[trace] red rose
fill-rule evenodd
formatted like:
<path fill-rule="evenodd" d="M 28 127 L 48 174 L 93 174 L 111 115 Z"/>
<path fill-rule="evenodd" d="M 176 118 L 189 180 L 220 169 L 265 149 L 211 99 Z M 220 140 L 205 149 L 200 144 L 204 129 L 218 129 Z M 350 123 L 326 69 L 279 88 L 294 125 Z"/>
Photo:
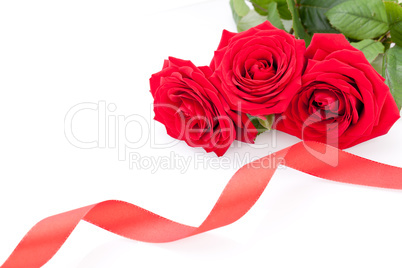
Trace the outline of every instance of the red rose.
<path fill-rule="evenodd" d="M 222 92 L 232 109 L 256 116 L 273 114 L 283 112 L 288 105 L 292 97 L 300 87 L 301 83 L 300 78 L 303 66 L 304 58 L 305 44 L 303 40 L 298 40 L 293 36 L 282 30 L 276 28 L 267 21 L 244 32 L 238 33 L 223 31 L 221 40 L 210 66 L 214 73 L 212 77 L 222 84 Z"/>
<path fill-rule="evenodd" d="M 196 67 L 193 63 L 171 57 L 165 61 L 163 68 L 160 72 L 153 74 L 150 80 L 151 92 L 154 98 L 154 105 L 155 119 L 165 125 L 168 134 L 172 137 L 184 141 L 191 147 L 202 147 L 208 152 L 214 151 L 219 157 L 225 153 L 236 137 L 235 128 L 235 124 L 240 124 L 240 128 L 243 121 L 234 118 L 238 114 L 231 111 L 228 105 L 216 88 L 208 79 L 212 72 L 209 67 Z"/>
<path fill-rule="evenodd" d="M 393 98 L 383 78 L 377 73 L 366 59 L 362 52 L 352 47 L 342 34 L 315 34 L 305 54 L 306 60 L 306 68 L 302 76 L 302 87 L 294 97 L 285 113 L 281 116 L 284 118 L 277 123 L 276 128 L 280 130 L 305 140 L 312 140 L 327 143 L 342 148 L 346 148 L 387 133 L 390 128 L 399 117 L 399 111 Z"/>

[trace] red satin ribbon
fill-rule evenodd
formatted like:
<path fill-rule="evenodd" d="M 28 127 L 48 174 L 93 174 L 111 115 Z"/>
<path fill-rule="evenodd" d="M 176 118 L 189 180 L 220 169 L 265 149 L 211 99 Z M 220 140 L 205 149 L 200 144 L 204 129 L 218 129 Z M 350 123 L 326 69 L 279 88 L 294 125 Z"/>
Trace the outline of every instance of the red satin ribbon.
<path fill-rule="evenodd" d="M 59 249 L 74 229 L 80 220 L 84 220 L 116 234 L 135 240 L 154 243 L 174 241 L 230 224 L 242 217 L 256 202 L 266 187 L 279 164 L 325 179 L 347 183 L 395 189 L 402 189 L 402 168 L 386 165 L 356 156 L 327 145 L 313 142 L 300 142 L 292 146 L 248 164 L 244 166 L 236 172 L 226 186 L 209 215 L 199 227 L 194 227 L 178 223 L 162 217 L 135 205 L 120 201 L 111 200 L 84 207 L 46 218 L 35 225 L 25 236 L 6 261 L 0 268 L 35 268 L 43 266 Z"/>

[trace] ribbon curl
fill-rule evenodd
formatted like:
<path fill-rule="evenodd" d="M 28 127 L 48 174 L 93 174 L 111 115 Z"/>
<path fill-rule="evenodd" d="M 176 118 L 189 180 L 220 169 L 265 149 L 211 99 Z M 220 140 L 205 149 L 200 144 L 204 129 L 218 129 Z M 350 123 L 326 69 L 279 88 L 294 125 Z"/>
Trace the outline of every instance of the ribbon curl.
<path fill-rule="evenodd" d="M 174 241 L 198 234 L 233 223 L 246 214 L 255 203 L 263 192 L 277 168 L 280 164 L 321 178 L 339 182 L 394 189 L 402 189 L 402 168 L 375 162 L 343 151 L 325 144 L 313 142 L 300 142 L 294 145 L 245 165 L 236 172 L 227 184 L 215 205 L 207 217 L 198 228 L 175 222 L 132 204 L 121 201 L 111 200 L 76 209 L 46 218 L 36 224 L 25 236 L 0 268 L 37 268 L 42 266 L 53 257 L 75 228 L 80 220 L 84 220 L 106 230 L 127 238 L 145 242 L 157 243 Z M 264 165 L 269 160 L 270 166 Z"/>

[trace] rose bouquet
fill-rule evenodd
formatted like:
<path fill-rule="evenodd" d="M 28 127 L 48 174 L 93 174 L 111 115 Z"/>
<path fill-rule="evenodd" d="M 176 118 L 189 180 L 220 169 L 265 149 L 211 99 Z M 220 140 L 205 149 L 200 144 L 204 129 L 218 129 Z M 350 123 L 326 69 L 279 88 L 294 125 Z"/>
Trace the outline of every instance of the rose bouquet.
<path fill-rule="evenodd" d="M 257 135 L 272 128 L 277 129 L 305 140 L 322 142 L 343 149 L 387 133 L 391 127 L 400 116 L 401 97 L 402 17 L 402 7 L 397 3 L 378 0 L 325 1 L 301 0 L 296 2 L 292 0 L 251 0 L 253 9 L 242 0 L 232 0 L 230 2 L 239 33 L 234 33 L 224 30 L 219 44 L 209 66 L 197 67 L 189 61 L 180 60 L 172 57 L 165 61 L 162 71 L 152 75 L 150 80 L 151 92 L 154 98 L 155 119 L 165 125 L 168 134 L 174 138 L 183 140 L 192 147 L 202 147 L 208 152 L 214 151 L 218 156 L 223 155 L 235 139 L 252 144 Z M 383 61 L 381 68 L 376 63 Z M 286 24 L 291 26 L 286 32 Z"/>
<path fill-rule="evenodd" d="M 209 66 L 196 67 L 192 62 L 171 57 L 165 61 L 161 71 L 152 75 L 150 82 L 151 93 L 154 98 L 155 119 L 165 125 L 168 134 L 174 138 L 185 141 L 189 146 L 201 147 L 220 156 L 226 152 L 234 140 L 253 143 L 257 135 L 269 129 L 274 128 L 306 140 L 307 146 L 301 142 L 246 164 L 236 172 L 227 184 L 208 215 L 202 223 L 195 227 L 170 220 L 136 205 L 118 200 L 108 200 L 48 217 L 34 225 L 0 268 L 30 267 L 39 268 L 46 264 L 60 248 L 81 220 L 88 222 L 120 236 L 139 241 L 157 243 L 170 242 L 196 235 L 233 223 L 247 213 L 260 197 L 279 165 L 284 165 L 298 171 L 328 180 L 359 185 L 402 190 L 402 169 L 359 157 L 333 147 L 346 148 L 386 133 L 398 118 L 402 99 L 401 81 L 402 9 L 397 2 L 376 0 L 251 0 L 248 5 L 242 0 L 230 0 L 239 33 L 223 31 L 222 37 Z M 326 151 L 328 153 L 316 157 L 307 147 L 316 152 Z M 329 164 L 333 159 L 337 160 L 336 165 Z"/>

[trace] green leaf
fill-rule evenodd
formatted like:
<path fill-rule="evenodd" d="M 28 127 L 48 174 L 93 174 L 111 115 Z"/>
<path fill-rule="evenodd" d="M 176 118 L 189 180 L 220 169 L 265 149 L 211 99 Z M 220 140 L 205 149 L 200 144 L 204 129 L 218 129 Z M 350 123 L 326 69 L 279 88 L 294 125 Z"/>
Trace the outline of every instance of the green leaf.
<path fill-rule="evenodd" d="M 402 47 L 394 46 L 387 51 L 384 57 L 384 63 L 383 72 L 386 79 L 385 83 L 389 86 L 391 92 L 396 102 L 399 109 L 401 109 L 402 105 Z"/>
<path fill-rule="evenodd" d="M 292 17 L 289 11 L 286 0 L 250 0 L 250 1 L 253 5 L 255 9 L 260 15 L 264 15 L 264 16 L 268 15 L 269 11 L 269 9 L 268 5 L 274 2 L 277 3 L 277 7 L 279 14 L 282 19 L 288 20 L 292 19 Z"/>
<path fill-rule="evenodd" d="M 384 3 L 380 0 L 352 0 L 350 1 L 344 2 L 330 9 L 326 14 L 332 26 L 333 26 L 349 38 L 360 40 L 377 37 L 388 31 L 388 21 Z"/>
<path fill-rule="evenodd" d="M 292 15 L 293 21 L 293 26 L 294 32 L 296 36 L 297 37 L 305 40 L 307 46 L 310 44 L 311 40 L 311 36 L 307 33 L 302 24 L 300 19 L 298 9 L 297 10 L 295 0 L 287 0 L 288 6 L 290 11 Z"/>
<path fill-rule="evenodd" d="M 292 16 L 288 7 L 287 1 L 285 0 L 276 0 L 276 1 L 278 5 L 278 11 L 280 15 L 281 18 L 285 20 L 291 20 L 292 18 Z"/>
<path fill-rule="evenodd" d="M 268 15 L 268 5 L 276 1 L 272 0 L 250 0 L 250 1 L 255 9 L 255 11 L 261 15 L 265 16 Z"/>
<path fill-rule="evenodd" d="M 272 114 L 270 115 L 264 116 L 265 118 L 266 119 L 258 118 L 259 123 L 265 128 L 268 130 L 271 130 L 272 128 L 272 127 L 274 120 L 275 116 Z"/>
<path fill-rule="evenodd" d="M 276 27 L 283 30 L 285 29 L 283 24 L 280 18 L 280 16 L 277 9 L 277 3 L 275 2 L 273 2 L 269 4 L 267 8 L 268 8 L 268 12 L 267 17 L 268 21 L 269 21 Z"/>
<path fill-rule="evenodd" d="M 243 17 L 247 15 L 250 10 L 250 9 L 245 2 L 245 0 L 230 0 L 233 6 L 233 9 L 239 17 Z"/>
<path fill-rule="evenodd" d="M 387 13 L 389 26 L 391 35 L 391 40 L 397 44 L 397 45 L 402 46 L 402 7 L 397 4 L 398 3 L 389 2 L 385 2 L 384 4 Z"/>
<path fill-rule="evenodd" d="M 375 41 L 371 39 L 366 39 L 359 42 L 355 42 L 351 43 L 352 46 L 362 51 L 364 54 L 367 60 L 371 63 L 380 53 L 384 53 L 384 46 L 381 42 Z"/>
<path fill-rule="evenodd" d="M 267 20 L 267 18 L 259 14 L 254 10 L 250 10 L 246 16 L 242 17 L 238 23 L 237 24 L 237 28 L 238 32 L 241 32 L 249 29 L 262 23 Z"/>
<path fill-rule="evenodd" d="M 273 123 L 274 116 L 267 116 L 268 119 L 268 117 L 272 117 L 272 122 L 270 123 L 269 123 L 267 118 L 267 121 L 268 122 L 266 122 L 258 117 L 250 115 L 247 114 L 248 117 L 255 128 L 256 128 L 257 132 L 257 136 L 270 129 L 271 129 Z M 262 125 L 265 124 L 266 124 L 266 126 Z M 269 129 L 268 127 L 269 125 Z"/>
<path fill-rule="evenodd" d="M 383 62 L 384 54 L 382 53 L 378 55 L 371 63 L 372 67 L 380 74 L 381 74 L 383 73 L 383 69 L 381 68 L 383 68 L 382 64 L 383 66 Z"/>
<path fill-rule="evenodd" d="M 230 4 L 231 9 L 233 18 L 236 24 L 237 25 L 241 18 L 236 12 L 236 11 L 234 7 L 234 1 L 232 0 L 230 0 L 229 4 Z"/>
<path fill-rule="evenodd" d="M 303 24 L 309 33 L 338 33 L 338 31 L 331 26 L 325 14 L 329 9 L 343 2 L 348 1 L 346 0 L 298 0 L 300 8 L 299 11 L 301 20 Z"/>
<path fill-rule="evenodd" d="M 244 31 L 257 25 L 267 20 L 263 17 L 253 10 L 249 8 L 245 2 L 245 0 L 230 0 L 230 6 L 232 10 L 232 14 L 235 22 L 236 23 L 238 32 Z"/>

